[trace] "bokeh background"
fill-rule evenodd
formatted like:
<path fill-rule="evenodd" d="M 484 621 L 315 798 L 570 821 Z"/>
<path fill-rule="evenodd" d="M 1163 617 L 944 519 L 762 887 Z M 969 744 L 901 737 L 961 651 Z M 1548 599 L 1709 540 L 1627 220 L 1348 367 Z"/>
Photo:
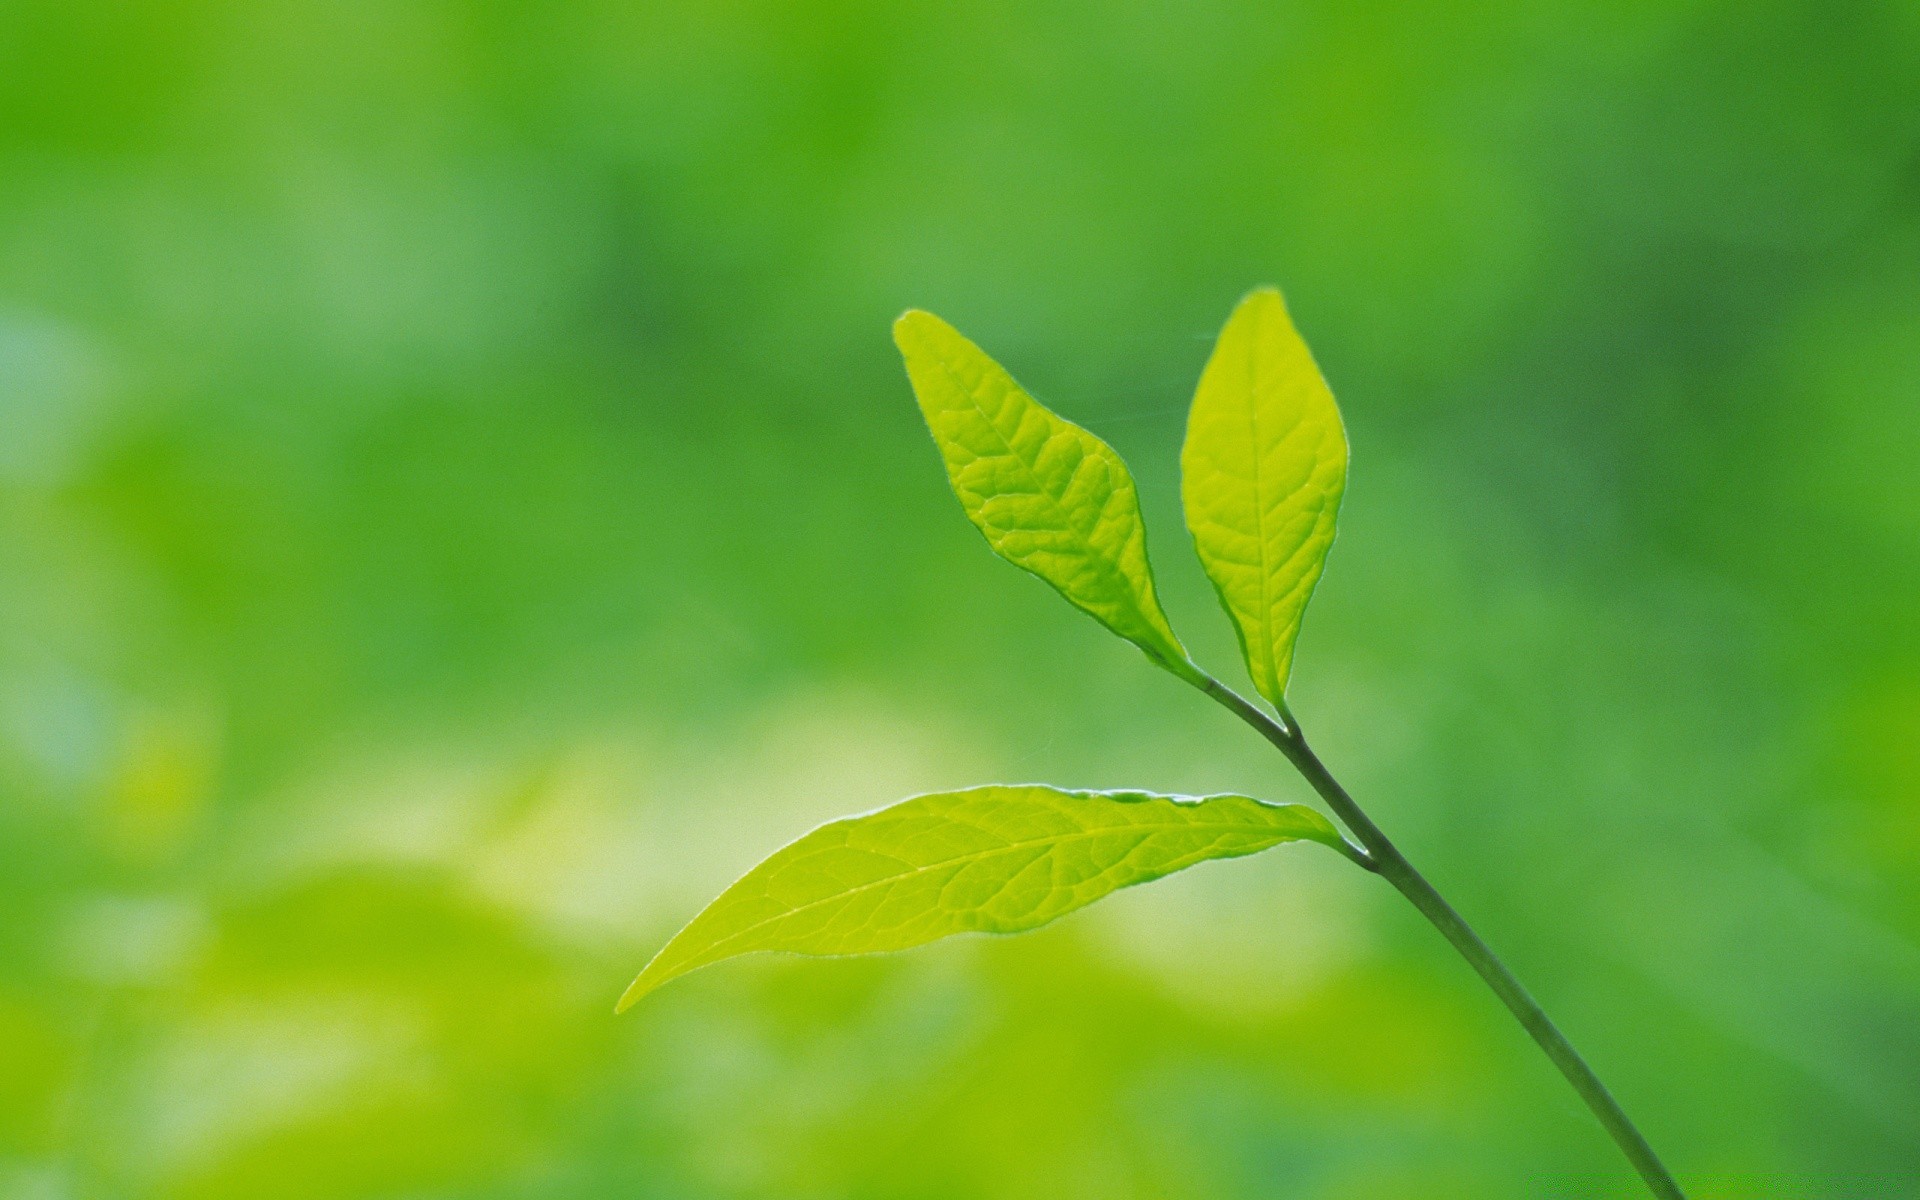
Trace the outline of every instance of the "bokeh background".
<path fill-rule="evenodd" d="M 1169 609 L 1204 661 L 1240 680 L 1233 643 L 1181 533 L 1174 471 L 1185 405 L 1215 330 L 1245 288 L 1279 282 L 1342 398 L 1357 454 L 1342 535 L 1303 638 L 1293 703 L 1334 768 L 1542 996 L 1700 1198 L 1920 1196 L 1920 8 L 1910 3 L 911 3 L 10 0 L 0 7 L 0 1197 L 1315 1198 L 1620 1197 L 1637 1187 L 1571 1094 L 1439 939 L 1383 886 L 1311 847 L 1200 868 L 1019 939 L 961 939 L 892 959 L 742 961 L 687 978 L 616 1021 L 612 1002 L 652 949 L 737 871 L 818 821 L 916 792 L 997 780 L 1307 797 L 1253 735 L 986 551 L 948 493 L 887 336 L 899 309 L 928 306 L 969 330 L 1050 404 L 1114 442 L 1139 475 Z"/>

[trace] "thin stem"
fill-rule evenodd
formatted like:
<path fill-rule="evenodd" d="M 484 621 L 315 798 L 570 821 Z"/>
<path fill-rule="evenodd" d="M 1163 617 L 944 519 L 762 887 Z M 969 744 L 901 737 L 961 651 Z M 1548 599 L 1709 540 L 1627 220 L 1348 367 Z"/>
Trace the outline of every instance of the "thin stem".
<path fill-rule="evenodd" d="M 1366 850 L 1366 865 L 1387 880 L 1425 916 L 1486 982 L 1580 1096 L 1659 1200 L 1686 1200 L 1678 1184 L 1602 1082 L 1506 966 L 1361 809 L 1309 747 L 1297 722 L 1284 709 L 1279 721 L 1217 681 L 1209 678 L 1203 689 L 1275 745 L 1316 790 Z"/>

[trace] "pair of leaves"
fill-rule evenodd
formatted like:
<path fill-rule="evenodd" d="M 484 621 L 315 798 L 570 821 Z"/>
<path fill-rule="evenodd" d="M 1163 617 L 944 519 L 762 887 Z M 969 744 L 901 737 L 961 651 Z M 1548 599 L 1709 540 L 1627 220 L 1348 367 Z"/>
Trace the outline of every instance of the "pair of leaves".
<path fill-rule="evenodd" d="M 1182 457 L 1182 496 L 1196 551 L 1235 625 L 1253 682 L 1264 697 L 1281 706 L 1302 615 L 1323 567 L 1345 482 L 1348 446 L 1336 404 L 1277 290 L 1265 287 L 1248 295 L 1230 318 L 1203 373 L 1191 412 Z M 1136 489 L 1126 466 L 1111 446 L 1039 405 L 1007 372 L 952 327 L 929 313 L 913 311 L 894 328 L 916 395 L 965 511 L 998 554 L 1051 584 L 1067 599 L 1176 674 L 1203 687 L 1206 681 L 1173 632 L 1156 596 Z"/>
<path fill-rule="evenodd" d="M 1345 849 L 1340 833 L 1312 809 L 1229 796 L 1198 799 L 1125 792 L 1077 792 L 1036 785 L 931 794 L 821 827 L 763 861 L 695 918 L 648 964 L 620 1001 L 622 1009 L 670 978 L 722 959 L 766 949 L 827 956 L 903 949 L 957 933 L 1029 930 L 1110 893 L 1212 859 L 1250 854 L 1287 841 L 1310 840 Z M 1245 298 L 1228 322 L 1200 379 L 1182 454 L 1182 498 L 1196 550 L 1234 625 L 1255 687 L 1281 709 L 1302 615 L 1325 562 L 1345 481 L 1348 449 L 1337 406 L 1275 289 L 1260 289 Z M 1198 687 L 1216 687 L 1176 637 L 1155 593 L 1137 491 L 1123 460 L 1104 441 L 1044 408 L 976 345 L 932 314 L 911 310 L 894 327 L 910 380 L 964 510 L 998 555 L 1039 577 L 1159 665 Z"/>

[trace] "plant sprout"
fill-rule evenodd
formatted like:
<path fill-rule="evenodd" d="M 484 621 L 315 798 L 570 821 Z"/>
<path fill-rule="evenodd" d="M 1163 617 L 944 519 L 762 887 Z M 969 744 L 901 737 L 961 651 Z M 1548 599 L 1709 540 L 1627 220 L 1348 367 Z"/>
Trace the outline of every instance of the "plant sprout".
<path fill-rule="evenodd" d="M 755 951 L 845 955 L 900 950 L 962 932 L 1016 933 L 1036 928 L 1115 891 L 1209 860 L 1252 854 L 1288 842 L 1320 843 L 1388 882 L 1418 909 L 1479 974 L 1578 1093 L 1658 1198 L 1683 1200 L 1678 1185 L 1604 1085 L 1508 969 L 1347 793 L 1311 748 L 1284 698 L 1301 621 L 1333 541 L 1348 465 L 1348 442 L 1335 400 L 1276 289 L 1262 287 L 1243 299 L 1221 333 L 1195 393 L 1181 458 L 1183 507 L 1195 549 L 1236 631 L 1251 680 L 1270 710 L 1242 696 L 1196 665 L 1176 636 L 1156 596 L 1136 487 L 1123 461 L 1107 443 L 1038 404 L 1002 367 L 947 323 L 924 311 L 908 311 L 893 328 L 914 391 L 963 509 L 997 554 L 1041 579 L 1161 667 L 1224 705 L 1279 750 L 1325 802 L 1341 826 L 1312 808 L 1233 795 L 1193 797 L 1126 791 L 1073 791 L 1045 785 L 993 786 L 919 796 L 822 826 L 763 860 L 695 917 L 646 965 L 618 1003 L 621 1011 L 676 975 Z"/>

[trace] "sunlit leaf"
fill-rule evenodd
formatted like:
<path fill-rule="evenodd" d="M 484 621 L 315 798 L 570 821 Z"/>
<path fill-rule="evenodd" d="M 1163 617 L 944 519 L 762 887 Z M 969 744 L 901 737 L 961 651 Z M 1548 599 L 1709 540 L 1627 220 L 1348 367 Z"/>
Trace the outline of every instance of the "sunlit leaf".
<path fill-rule="evenodd" d="M 638 976 L 620 1002 L 621 1010 L 671 978 L 716 961 L 758 951 L 843 955 L 899 950 L 962 932 L 1015 933 L 1037 927 L 1124 887 L 1155 879 L 1205 860 L 1241 856 L 1302 838 L 1340 847 L 1340 836 L 1322 815 L 1304 806 L 1268 804 L 1237 795 L 1197 799 L 1132 792 L 1073 791 L 1032 785 L 994 786 L 914 797 L 876 812 L 834 821 L 807 834 L 753 868 L 680 931 Z"/>
<path fill-rule="evenodd" d="M 1206 366 L 1191 409 L 1182 460 L 1182 491 L 1187 522 L 1203 565 L 1235 625 L 1255 687 L 1272 702 L 1282 705 L 1302 616 L 1334 539 L 1336 515 L 1346 481 L 1348 449 L 1340 414 L 1331 393 L 1276 289 L 1262 288 L 1247 296 L 1229 319 Z"/>
<path fill-rule="evenodd" d="M 1157 663 L 1196 683 L 1203 679 L 1172 630 L 1155 594 L 1136 489 L 1124 462 L 1106 442 L 1039 405 L 1003 368 L 947 323 L 928 313 L 910 310 L 893 328 L 922 412 L 944 458 L 951 483 L 966 512 L 998 554 L 1049 583 L 1067 599 L 1140 648 Z"/>

